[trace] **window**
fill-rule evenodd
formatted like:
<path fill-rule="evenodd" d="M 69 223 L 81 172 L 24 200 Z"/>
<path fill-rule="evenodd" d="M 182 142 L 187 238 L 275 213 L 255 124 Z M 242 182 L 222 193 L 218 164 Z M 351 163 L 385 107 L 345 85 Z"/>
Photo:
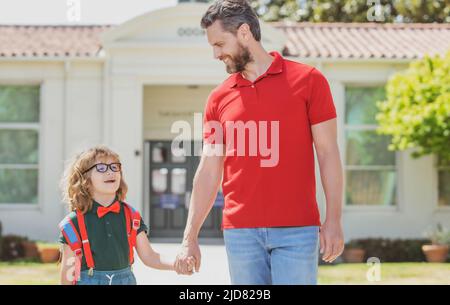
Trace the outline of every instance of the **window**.
<path fill-rule="evenodd" d="M 184 195 L 186 191 L 187 170 L 184 168 L 174 168 L 171 172 L 171 193 L 180 195 Z"/>
<path fill-rule="evenodd" d="M 38 175 L 39 153 L 39 137 L 40 91 L 39 86 L 22 86 L 0 85 L 0 204 L 36 204 L 38 200 Z"/>
<path fill-rule="evenodd" d="M 396 163 L 395 152 L 388 151 L 389 137 L 376 134 L 377 124 L 375 117 L 377 112 L 376 102 L 384 99 L 385 95 L 384 87 L 355 87 L 346 87 L 345 135 L 346 145 L 345 167 L 346 179 L 345 196 L 346 204 L 350 206 L 392 206 L 396 204 Z"/>
<path fill-rule="evenodd" d="M 450 207 L 450 165 L 449 163 L 443 164 L 445 163 L 439 160 L 438 163 L 438 205 L 441 206 L 446 206 Z"/>
<path fill-rule="evenodd" d="M 156 169 L 152 170 L 152 188 L 155 193 L 163 193 L 167 190 L 167 186 L 168 182 L 167 183 L 168 169 L 166 168 L 162 168 L 160 169 Z"/>
<path fill-rule="evenodd" d="M 159 143 L 155 145 L 152 150 L 152 161 L 155 163 L 165 163 L 167 160 L 167 152 L 165 148 L 163 147 L 162 143 Z"/>

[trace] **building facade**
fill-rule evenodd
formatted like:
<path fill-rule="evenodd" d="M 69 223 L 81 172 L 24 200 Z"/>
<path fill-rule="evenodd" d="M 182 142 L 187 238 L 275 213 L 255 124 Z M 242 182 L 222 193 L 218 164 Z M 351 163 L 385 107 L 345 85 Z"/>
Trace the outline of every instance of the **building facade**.
<path fill-rule="evenodd" d="M 56 240 L 58 223 L 68 210 L 61 202 L 59 186 L 65 161 L 78 151 L 93 145 L 106 144 L 120 154 L 124 168 L 124 176 L 129 186 L 128 202 L 140 210 L 149 226 L 151 237 L 181 237 L 186 219 L 189 198 L 198 157 L 182 157 L 172 151 L 170 141 L 178 134 L 171 131 L 174 121 L 185 121 L 196 125 L 196 113 L 202 113 L 210 91 L 227 77 L 223 64 L 215 59 L 198 22 L 206 8 L 204 4 L 184 3 L 173 7 L 147 13 L 118 26 L 0 26 L 0 175 L 0 217 L 5 233 L 18 234 L 41 240 Z M 346 174 L 343 221 L 346 240 L 358 237 L 421 238 L 426 230 L 439 223 L 450 227 L 450 176 L 448 168 L 440 167 L 432 155 L 413 160 L 409 152 L 388 152 L 387 147 L 388 139 L 376 134 L 375 102 L 384 98 L 384 86 L 391 75 L 406 68 L 411 61 L 429 53 L 443 53 L 450 48 L 450 25 L 313 24 L 262 23 L 263 44 L 266 49 L 279 51 L 287 58 L 314 66 L 324 73 L 330 84 L 338 114 L 338 139 Z M 219 193 L 212 212 L 205 223 L 201 236 L 220 237 L 221 206 L 224 200 Z M 325 208 L 325 200 L 317 166 L 317 198 L 323 216 Z M 191 141 L 192 149 L 198 149 L 202 134 L 195 133 Z"/>

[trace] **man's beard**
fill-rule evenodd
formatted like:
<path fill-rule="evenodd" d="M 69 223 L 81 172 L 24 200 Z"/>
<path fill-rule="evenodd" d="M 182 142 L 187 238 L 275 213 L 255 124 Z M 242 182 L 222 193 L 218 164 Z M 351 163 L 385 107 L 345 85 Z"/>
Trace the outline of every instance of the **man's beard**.
<path fill-rule="evenodd" d="M 238 44 L 239 49 L 237 54 L 229 57 L 230 59 L 230 63 L 226 64 L 226 72 L 230 74 L 244 71 L 247 64 L 253 61 L 253 59 L 247 47 L 245 47 L 240 44 Z"/>

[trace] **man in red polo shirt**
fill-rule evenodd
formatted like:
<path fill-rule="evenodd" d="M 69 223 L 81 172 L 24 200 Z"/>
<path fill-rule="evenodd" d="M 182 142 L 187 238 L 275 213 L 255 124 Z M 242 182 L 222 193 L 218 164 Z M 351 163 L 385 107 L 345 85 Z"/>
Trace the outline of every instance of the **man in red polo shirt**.
<path fill-rule="evenodd" d="M 215 58 L 224 62 L 231 76 L 211 92 L 204 113 L 204 151 L 195 177 L 188 218 L 181 250 L 177 257 L 176 268 L 179 273 L 189 274 L 187 267 L 187 258 L 192 255 L 196 260 L 196 272 L 200 267 L 201 258 L 198 243 L 198 233 L 213 204 L 221 180 L 225 200 L 222 225 L 232 284 L 315 284 L 317 280 L 318 252 L 319 244 L 323 260 L 330 263 L 343 252 L 343 237 L 341 221 L 342 171 L 336 137 L 336 113 L 328 82 L 318 70 L 310 66 L 284 59 L 278 52 L 266 52 L 260 42 L 261 36 L 258 18 L 246 0 L 219 0 L 212 4 L 202 18 L 201 24 L 206 30 L 208 41 L 213 48 Z M 317 153 L 327 206 L 325 222 L 321 224 L 316 198 L 313 144 Z"/>

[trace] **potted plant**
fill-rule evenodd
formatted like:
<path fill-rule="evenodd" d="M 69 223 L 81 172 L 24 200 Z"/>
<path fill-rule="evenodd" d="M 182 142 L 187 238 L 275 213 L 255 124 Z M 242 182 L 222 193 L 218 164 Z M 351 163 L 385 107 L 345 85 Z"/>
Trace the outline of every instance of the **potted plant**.
<path fill-rule="evenodd" d="M 449 251 L 450 239 L 450 231 L 442 227 L 439 223 L 436 230 L 430 231 L 427 233 L 428 237 L 431 241 L 431 244 L 427 244 L 422 246 L 422 250 L 426 257 L 428 262 L 439 263 L 446 262 L 448 255 Z"/>
<path fill-rule="evenodd" d="M 38 248 L 35 242 L 33 241 L 28 240 L 24 240 L 22 243 L 24 250 L 24 257 L 27 258 L 39 258 L 39 253 Z"/>
<path fill-rule="evenodd" d="M 365 250 L 360 243 L 356 240 L 352 240 L 345 245 L 345 247 L 344 251 L 342 255 L 343 259 L 346 263 L 360 263 L 364 262 L 364 260 L 366 252 Z"/>
<path fill-rule="evenodd" d="M 41 261 L 43 263 L 54 263 L 58 261 L 59 260 L 60 252 L 59 248 L 57 246 L 53 245 L 45 244 L 46 243 L 38 245 Z"/>

